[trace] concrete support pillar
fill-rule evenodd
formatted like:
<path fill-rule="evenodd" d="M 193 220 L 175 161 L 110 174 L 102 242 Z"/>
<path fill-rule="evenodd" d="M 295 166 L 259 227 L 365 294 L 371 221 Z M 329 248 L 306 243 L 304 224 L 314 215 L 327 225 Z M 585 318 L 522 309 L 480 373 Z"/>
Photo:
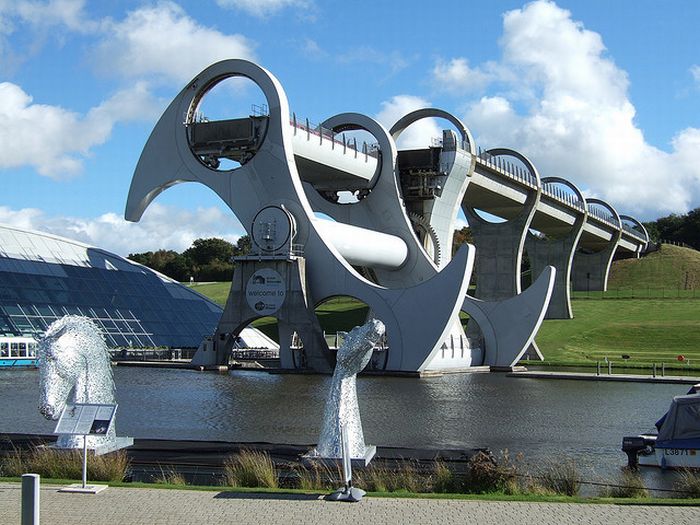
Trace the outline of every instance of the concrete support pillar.
<path fill-rule="evenodd" d="M 475 297 L 483 300 L 492 301 L 504 300 L 521 293 L 521 266 L 525 239 L 541 195 L 541 187 L 537 171 L 530 161 L 519 153 L 504 149 L 496 149 L 486 152 L 493 156 L 506 155 L 515 157 L 523 162 L 537 182 L 537 188 L 530 192 L 518 215 L 508 221 L 500 223 L 491 223 L 478 216 L 474 208 L 478 208 L 478 203 L 463 201 L 462 207 L 472 232 L 476 249 L 476 286 Z"/>
<path fill-rule="evenodd" d="M 243 328 L 257 318 L 268 315 L 277 317 L 280 342 L 280 368 L 308 368 L 318 372 L 332 372 L 334 365 L 334 357 L 328 348 L 307 289 L 305 259 L 301 257 L 282 259 L 252 257 L 246 260 L 238 260 L 232 283 L 232 287 L 223 313 L 213 339 L 217 364 L 226 364 L 236 338 Z M 272 269 L 281 277 L 285 292 L 283 301 L 277 310 L 273 312 L 262 311 L 263 315 L 252 307 L 246 296 L 248 284 L 254 274 L 262 269 Z M 303 350 L 292 350 L 292 332 L 296 332 L 303 344 Z"/>
<path fill-rule="evenodd" d="M 574 193 L 582 205 L 581 212 L 568 233 L 558 238 L 541 238 L 529 233 L 526 240 L 526 248 L 529 259 L 532 277 L 539 275 L 549 265 L 556 267 L 556 276 L 552 294 L 546 314 L 544 319 L 573 319 L 570 291 L 570 283 L 574 256 L 587 216 L 586 200 L 578 188 L 564 179 L 556 177 L 542 178 L 542 186 L 549 184 L 562 184 L 568 186 Z"/>
<path fill-rule="evenodd" d="M 611 215 L 610 220 L 616 223 L 617 228 L 613 231 L 610 239 L 606 245 L 601 249 L 592 253 L 586 253 L 579 251 L 575 254 L 573 266 L 573 290 L 578 291 L 607 291 L 607 287 L 609 272 L 623 229 L 622 221 L 616 210 L 606 202 L 598 199 L 587 199 L 587 205 L 590 221 L 590 205 L 597 205 L 608 210 Z"/>
<path fill-rule="evenodd" d="M 575 291 L 607 291 L 607 287 L 609 272 L 617 246 L 617 239 L 608 243 L 608 246 L 601 251 L 593 253 L 576 252 L 574 259 L 572 284 Z"/>
<path fill-rule="evenodd" d="M 551 265 L 557 269 L 553 293 L 544 319 L 572 319 L 573 315 L 570 298 L 570 290 L 569 283 L 574 253 L 577 245 L 578 236 L 569 235 L 565 238 L 550 240 L 538 238 L 529 233 L 526 243 L 526 248 L 530 262 L 530 267 L 533 275 L 540 275 L 546 266 Z"/>

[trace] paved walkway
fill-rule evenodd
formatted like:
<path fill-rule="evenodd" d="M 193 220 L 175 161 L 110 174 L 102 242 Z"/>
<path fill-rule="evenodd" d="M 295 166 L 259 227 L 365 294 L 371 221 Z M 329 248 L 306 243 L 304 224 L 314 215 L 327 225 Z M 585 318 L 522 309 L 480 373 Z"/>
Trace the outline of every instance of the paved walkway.
<path fill-rule="evenodd" d="M 325 502 L 316 496 L 294 495 L 239 494 L 227 492 L 206 492 L 183 490 L 110 488 L 96 495 L 57 493 L 57 486 L 41 486 L 41 525 L 115 524 L 176 525 L 232 523 L 239 524 L 330 524 L 334 523 L 443 525 L 472 523 L 488 525 L 529 524 L 641 524 L 646 523 L 686 525 L 700 524 L 700 507 L 634 506 L 508 502 L 495 502 L 452 500 L 368 498 L 357 504 Z M 20 524 L 21 487 L 19 483 L 0 483 L 0 524 Z"/>

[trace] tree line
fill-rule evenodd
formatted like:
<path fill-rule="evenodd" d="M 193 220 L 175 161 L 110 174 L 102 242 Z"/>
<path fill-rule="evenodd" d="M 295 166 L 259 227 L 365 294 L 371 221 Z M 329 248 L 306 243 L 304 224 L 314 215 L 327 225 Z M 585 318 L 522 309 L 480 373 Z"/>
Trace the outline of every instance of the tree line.
<path fill-rule="evenodd" d="M 695 208 L 687 213 L 679 215 L 673 214 L 660 218 L 655 221 L 645 222 L 644 225 L 653 241 L 657 242 L 662 241 L 672 241 L 685 244 L 697 250 L 700 250 L 700 208 Z"/>
<path fill-rule="evenodd" d="M 192 279 L 198 282 L 213 281 L 230 281 L 233 275 L 234 265 L 232 258 L 236 256 L 246 255 L 250 252 L 251 244 L 249 236 L 245 234 L 234 244 L 219 238 L 208 238 L 195 240 L 191 247 L 180 253 L 173 250 L 160 250 L 127 255 L 129 259 L 155 270 L 181 282 L 187 282 Z"/>

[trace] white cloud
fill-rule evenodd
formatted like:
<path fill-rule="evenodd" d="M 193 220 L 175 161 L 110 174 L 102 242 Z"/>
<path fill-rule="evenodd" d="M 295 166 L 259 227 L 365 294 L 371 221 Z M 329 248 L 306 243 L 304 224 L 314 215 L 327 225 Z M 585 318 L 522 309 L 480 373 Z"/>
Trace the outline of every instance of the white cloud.
<path fill-rule="evenodd" d="M 301 43 L 301 50 L 303 54 L 307 57 L 311 59 L 322 59 L 328 57 L 329 53 L 322 48 L 315 40 L 309 38 L 305 38 Z"/>
<path fill-rule="evenodd" d="M 20 1 L 8 2 L 14 14 L 27 23 L 38 27 L 63 26 L 71 31 L 82 32 L 89 32 L 96 29 L 96 23 L 88 19 L 84 11 L 86 0 L 62 0 L 32 1 Z"/>
<path fill-rule="evenodd" d="M 146 211 L 141 221 L 137 223 L 127 222 L 121 215 L 111 212 L 92 218 L 86 218 L 66 216 L 48 216 L 43 211 L 31 208 L 16 210 L 0 205 L 0 223 L 7 224 L 16 227 L 46 232 L 72 239 L 125 256 L 129 254 L 162 249 L 170 249 L 181 252 L 191 246 L 192 242 L 198 238 L 218 237 L 234 242 L 245 232 L 233 214 L 224 212 L 218 208 L 200 208 L 193 211 L 153 203 Z"/>
<path fill-rule="evenodd" d="M 689 70 L 697 86 L 700 87 L 700 65 L 697 65 L 697 64 L 690 67 Z"/>
<path fill-rule="evenodd" d="M 433 69 L 433 76 L 437 89 L 444 91 L 452 91 L 457 93 L 482 90 L 494 79 L 494 75 L 479 68 L 471 68 L 467 59 L 463 58 L 454 58 L 446 62 L 441 59 L 437 61 Z"/>
<path fill-rule="evenodd" d="M 223 8 L 233 8 L 238 9 L 256 17 L 263 18 L 273 15 L 286 8 L 290 7 L 300 9 L 309 9 L 314 5 L 312 1 L 308 0 L 216 0 L 216 3 Z"/>
<path fill-rule="evenodd" d="M 254 60 L 253 43 L 242 35 L 229 35 L 201 25 L 186 14 L 182 8 L 171 2 L 163 2 L 153 6 L 146 6 L 130 12 L 121 22 L 105 22 L 104 40 L 98 45 L 95 55 L 99 67 L 109 73 L 117 73 L 128 78 L 139 77 L 157 77 L 167 81 L 186 82 L 207 66 L 220 60 L 234 58 Z"/>
<path fill-rule="evenodd" d="M 139 82 L 127 90 L 119 92 L 83 116 L 61 107 L 34 103 L 32 97 L 16 84 L 5 82 L 0 84 L 0 120 L 10 124 L 0 128 L 0 169 L 16 168 L 22 166 L 32 166 L 42 175 L 56 178 L 81 172 L 83 159 L 90 154 L 90 149 L 107 141 L 116 123 L 141 119 L 154 119 L 161 105 L 153 100 L 145 84 Z"/>
<path fill-rule="evenodd" d="M 4 75 L 11 74 L 23 63 L 35 55 L 50 41 L 55 45 L 62 45 L 66 32 L 74 32 L 84 34 L 94 32 L 100 25 L 89 19 L 84 11 L 85 0 L 50 0 L 46 1 L 26 0 L 0 0 L 0 61 Z M 11 37 L 15 43 L 10 44 Z"/>
<path fill-rule="evenodd" d="M 629 79 L 607 54 L 601 37 L 573 19 L 570 12 L 547 0 L 538 0 L 504 15 L 501 60 L 492 67 L 509 73 L 498 78 L 502 90 L 469 102 L 465 122 L 477 136 L 478 144 L 483 147 L 511 147 L 519 150 L 534 161 L 542 176 L 563 176 L 592 194 L 608 200 L 622 212 L 651 218 L 670 212 L 682 212 L 700 204 L 700 149 L 698 145 L 700 130 L 690 128 L 679 133 L 672 142 L 670 152 L 663 151 L 647 143 L 642 132 L 635 123 L 635 109 L 628 96 Z"/>
<path fill-rule="evenodd" d="M 86 0 L 50 0 L 46 1 L 24 0 L 0 0 L 0 14 L 4 31 L 0 32 L 6 32 L 14 29 L 12 22 L 14 20 L 34 26 L 43 28 L 61 26 L 73 31 L 85 33 L 92 31 L 96 28 L 96 24 L 88 18 L 84 11 Z"/>
<path fill-rule="evenodd" d="M 393 97 L 388 101 L 382 102 L 382 110 L 374 117 L 389 130 L 400 118 L 415 110 L 432 106 L 430 102 L 419 97 L 408 95 L 399 95 Z M 424 147 L 430 144 L 431 138 L 437 138 L 441 137 L 442 133 L 435 119 L 429 118 L 420 120 L 408 127 L 400 137 L 397 145 L 399 148 L 406 149 Z"/>

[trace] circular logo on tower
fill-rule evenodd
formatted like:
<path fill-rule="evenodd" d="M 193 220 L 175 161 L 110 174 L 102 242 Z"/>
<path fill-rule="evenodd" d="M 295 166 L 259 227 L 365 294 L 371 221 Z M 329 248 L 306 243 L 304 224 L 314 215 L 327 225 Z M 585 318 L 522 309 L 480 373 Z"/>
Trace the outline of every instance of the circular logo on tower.
<path fill-rule="evenodd" d="M 280 274 L 274 270 L 269 268 L 264 268 L 255 272 L 250 278 L 247 283 L 245 292 L 248 305 L 257 313 L 262 316 L 270 315 L 276 312 L 280 308 L 284 301 L 286 293 L 285 284 Z"/>

